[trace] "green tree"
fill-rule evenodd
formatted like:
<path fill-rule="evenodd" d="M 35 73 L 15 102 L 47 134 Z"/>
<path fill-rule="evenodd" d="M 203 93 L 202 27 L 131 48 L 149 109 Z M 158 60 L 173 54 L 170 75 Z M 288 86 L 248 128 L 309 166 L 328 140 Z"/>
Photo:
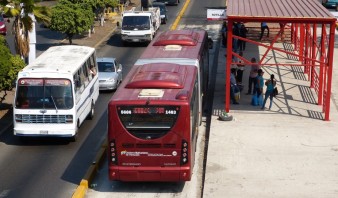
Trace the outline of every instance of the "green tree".
<path fill-rule="evenodd" d="M 72 44 L 72 39 L 74 35 L 82 33 L 90 29 L 94 22 L 94 14 L 91 5 L 82 1 L 73 2 L 69 0 L 60 0 L 55 7 L 52 8 L 52 13 L 50 29 L 61 32 L 67 35 L 70 44 Z"/>
<path fill-rule="evenodd" d="M 25 63 L 24 62 L 20 57 L 19 55 L 12 55 L 4 37 L 0 35 L 0 90 L 11 90 L 13 85 L 14 80 L 17 78 L 17 75 L 20 70 L 25 67 Z"/>
<path fill-rule="evenodd" d="M 42 22 L 46 24 L 50 24 L 50 15 L 51 15 L 49 7 L 35 5 L 34 0 L 1 0 L 0 5 L 2 8 L 4 13 L 10 17 L 14 17 L 13 26 L 12 25 L 13 30 L 15 45 L 16 52 L 23 58 L 27 57 L 29 53 L 29 39 L 28 32 L 32 30 L 33 25 L 33 21 L 30 15 L 33 14 L 37 22 Z"/>

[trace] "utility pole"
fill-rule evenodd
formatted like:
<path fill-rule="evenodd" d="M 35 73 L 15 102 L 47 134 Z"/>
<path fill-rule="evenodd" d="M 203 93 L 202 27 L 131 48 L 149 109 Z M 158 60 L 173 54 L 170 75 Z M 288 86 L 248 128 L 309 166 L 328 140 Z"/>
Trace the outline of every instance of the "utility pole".
<path fill-rule="evenodd" d="M 34 14 L 30 13 L 29 16 L 31 17 L 32 21 L 32 30 L 28 32 L 29 42 L 29 49 L 28 64 L 35 60 L 36 58 L 36 33 L 35 24 L 36 22 Z"/>

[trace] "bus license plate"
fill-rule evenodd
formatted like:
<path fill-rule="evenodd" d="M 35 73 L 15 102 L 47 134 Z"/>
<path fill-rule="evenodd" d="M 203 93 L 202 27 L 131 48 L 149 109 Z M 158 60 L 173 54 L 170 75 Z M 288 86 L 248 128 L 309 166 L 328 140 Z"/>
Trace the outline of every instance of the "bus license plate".
<path fill-rule="evenodd" d="M 48 131 L 46 130 L 40 130 L 40 134 L 48 134 Z"/>

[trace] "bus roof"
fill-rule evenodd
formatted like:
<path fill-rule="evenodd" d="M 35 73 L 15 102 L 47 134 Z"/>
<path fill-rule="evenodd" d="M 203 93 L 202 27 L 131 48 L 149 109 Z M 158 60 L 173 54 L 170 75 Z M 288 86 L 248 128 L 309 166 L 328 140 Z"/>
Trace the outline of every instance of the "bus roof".
<path fill-rule="evenodd" d="M 155 37 L 153 41 L 149 44 L 152 47 L 147 47 L 143 54 L 141 55 L 140 59 L 151 59 L 155 57 L 160 59 L 171 58 L 179 58 L 198 59 L 203 48 L 198 46 L 204 45 L 203 40 L 204 42 L 206 35 L 207 37 L 207 32 L 204 30 L 188 29 L 190 30 L 180 30 L 166 31 L 159 34 Z"/>
<path fill-rule="evenodd" d="M 55 46 L 50 48 L 44 52 L 31 63 L 24 68 L 21 72 L 30 73 L 56 73 L 54 72 L 63 73 L 69 73 L 74 74 L 83 64 L 95 51 L 95 48 L 85 46 L 69 45 L 65 45 L 61 46 Z"/>
<path fill-rule="evenodd" d="M 129 79 L 122 82 L 122 83 L 113 96 L 111 101 L 118 101 L 122 102 L 129 101 L 142 101 L 151 99 L 152 100 L 159 100 L 168 102 L 168 99 L 172 101 L 185 99 L 190 98 L 189 94 L 191 94 L 195 81 L 197 77 L 197 68 L 185 65 L 168 64 L 149 64 L 137 66 L 133 66 L 133 67 L 125 78 L 125 79 Z M 186 93 L 186 97 L 181 97 L 181 93 Z"/>

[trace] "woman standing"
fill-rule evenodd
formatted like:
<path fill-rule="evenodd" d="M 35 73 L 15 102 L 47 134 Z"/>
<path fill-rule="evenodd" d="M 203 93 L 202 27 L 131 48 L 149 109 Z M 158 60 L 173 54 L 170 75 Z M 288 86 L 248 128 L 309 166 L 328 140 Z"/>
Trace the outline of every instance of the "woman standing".
<path fill-rule="evenodd" d="M 268 98 L 269 96 L 270 100 L 269 110 L 271 109 L 274 95 L 273 96 L 274 89 L 276 85 L 276 81 L 273 74 L 271 74 L 270 77 L 270 79 L 265 82 L 265 84 L 267 87 L 265 94 L 265 97 L 263 102 L 262 107 L 261 109 L 265 109 L 265 105 Z"/>

